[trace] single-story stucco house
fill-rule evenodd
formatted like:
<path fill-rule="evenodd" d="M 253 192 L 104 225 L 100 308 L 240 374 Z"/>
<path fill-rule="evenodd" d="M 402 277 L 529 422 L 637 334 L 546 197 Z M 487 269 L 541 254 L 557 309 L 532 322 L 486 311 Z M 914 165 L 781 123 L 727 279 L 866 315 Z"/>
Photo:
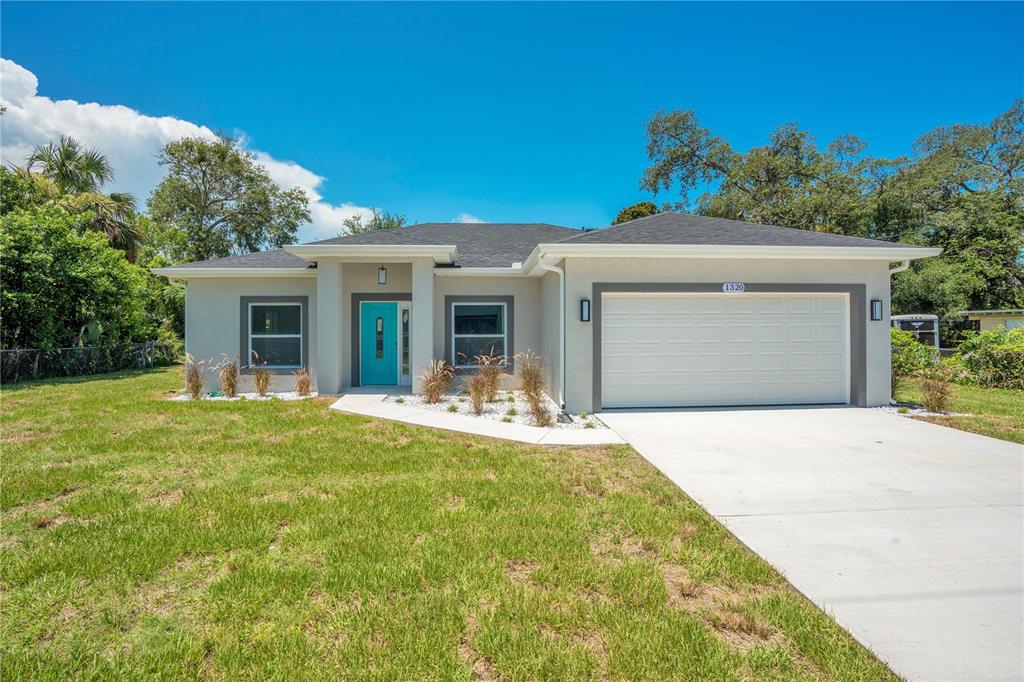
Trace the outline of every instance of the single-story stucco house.
<path fill-rule="evenodd" d="M 1024 309 L 1002 309 L 998 310 L 972 310 L 960 311 L 958 315 L 965 316 L 968 320 L 978 322 L 978 327 L 981 332 L 1003 329 L 1007 330 L 1017 328 L 1024 327 Z"/>
<path fill-rule="evenodd" d="M 601 229 L 584 231 L 546 224 L 421 224 L 399 229 L 350 235 L 269 251 L 156 269 L 156 273 L 187 282 L 185 348 L 195 358 L 239 357 L 244 366 L 254 350 L 275 371 L 273 390 L 290 390 L 297 367 L 308 367 L 321 394 L 338 394 L 362 385 L 411 385 L 415 390 L 420 372 L 433 358 L 445 358 L 463 373 L 474 371 L 469 357 L 491 348 L 510 357 L 506 371 L 514 376 L 517 353 L 530 349 L 546 360 L 552 397 L 571 412 L 635 406 L 698 406 L 837 403 L 867 406 L 886 404 L 890 398 L 889 276 L 912 260 L 939 254 L 938 249 L 675 213 L 664 213 Z"/>

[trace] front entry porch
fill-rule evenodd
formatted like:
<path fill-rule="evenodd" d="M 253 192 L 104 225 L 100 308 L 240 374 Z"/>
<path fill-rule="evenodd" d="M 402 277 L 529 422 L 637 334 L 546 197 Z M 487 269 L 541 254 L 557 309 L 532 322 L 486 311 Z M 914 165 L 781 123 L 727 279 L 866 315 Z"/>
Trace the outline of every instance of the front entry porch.
<path fill-rule="evenodd" d="M 322 258 L 317 261 L 316 386 L 322 394 L 339 394 L 353 387 L 367 386 L 412 387 L 416 382 L 417 369 L 426 365 L 434 355 L 434 287 L 433 258 L 418 258 L 402 261 L 337 260 Z"/>

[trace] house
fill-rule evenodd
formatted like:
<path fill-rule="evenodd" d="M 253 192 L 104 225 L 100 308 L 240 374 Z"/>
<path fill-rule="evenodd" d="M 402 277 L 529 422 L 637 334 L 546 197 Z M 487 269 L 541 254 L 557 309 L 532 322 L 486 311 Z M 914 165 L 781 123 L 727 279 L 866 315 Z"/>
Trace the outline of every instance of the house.
<path fill-rule="evenodd" d="M 980 331 L 991 331 L 1001 329 L 1011 329 L 1024 327 L 1024 309 L 1016 309 L 988 310 L 975 310 L 959 311 L 959 315 L 967 317 L 968 320 L 977 322 Z"/>
<path fill-rule="evenodd" d="M 298 367 L 308 367 L 321 394 L 337 394 L 361 385 L 416 385 L 420 371 L 433 357 L 450 360 L 461 374 L 473 371 L 471 356 L 492 348 L 509 357 L 505 372 L 514 376 L 517 353 L 531 349 L 546 360 L 552 397 L 571 412 L 638 406 L 695 406 L 838 403 L 864 406 L 886 404 L 890 399 L 889 275 L 914 259 L 937 255 L 937 249 L 676 213 L 664 213 L 597 230 L 583 231 L 546 224 L 422 224 L 400 229 L 345 236 L 269 251 L 157 269 L 156 273 L 187 282 L 185 349 L 196 358 L 242 357 L 255 353 L 275 371 L 273 390 L 289 390 Z"/>

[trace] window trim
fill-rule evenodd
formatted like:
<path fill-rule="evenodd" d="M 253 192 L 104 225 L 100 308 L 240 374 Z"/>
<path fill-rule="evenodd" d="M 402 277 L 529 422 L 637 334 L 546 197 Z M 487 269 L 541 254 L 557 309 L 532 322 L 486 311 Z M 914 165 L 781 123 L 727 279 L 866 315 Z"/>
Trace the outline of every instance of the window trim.
<path fill-rule="evenodd" d="M 240 301 L 240 320 L 239 369 L 241 374 L 251 374 L 255 368 L 250 364 L 251 357 L 251 325 L 253 305 L 300 305 L 300 334 L 256 334 L 257 337 L 272 338 L 300 338 L 300 364 L 296 366 L 269 365 L 265 368 L 274 374 L 293 374 L 302 368 L 309 368 L 309 296 L 241 296 Z"/>
<path fill-rule="evenodd" d="M 515 319 L 514 296 L 508 295 L 446 295 L 445 300 L 445 358 L 452 364 L 457 374 L 471 374 L 478 371 L 479 367 L 475 365 L 458 364 L 455 352 L 455 338 L 489 337 L 494 338 L 501 336 L 504 341 L 504 353 L 507 361 L 502 365 L 502 373 L 514 374 L 514 323 Z M 455 305 L 502 305 L 504 314 L 504 334 L 464 334 L 456 335 L 454 331 Z"/>

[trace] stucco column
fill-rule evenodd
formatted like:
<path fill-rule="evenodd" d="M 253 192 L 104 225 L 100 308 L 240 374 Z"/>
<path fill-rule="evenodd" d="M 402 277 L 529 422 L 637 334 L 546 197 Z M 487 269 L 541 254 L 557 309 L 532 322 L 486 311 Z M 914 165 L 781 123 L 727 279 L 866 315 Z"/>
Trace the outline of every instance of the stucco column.
<path fill-rule="evenodd" d="M 425 367 L 435 356 L 433 335 L 435 314 L 434 307 L 434 266 L 433 259 L 416 259 L 412 261 L 411 285 L 412 293 L 411 320 L 411 347 L 410 368 L 413 380 L 413 392 L 419 391 L 421 382 L 419 376 Z"/>
<path fill-rule="evenodd" d="M 337 394 L 341 392 L 342 382 L 342 308 L 341 304 L 342 266 L 341 262 L 320 260 L 317 265 L 317 285 L 316 368 L 317 390 L 321 394 Z"/>

